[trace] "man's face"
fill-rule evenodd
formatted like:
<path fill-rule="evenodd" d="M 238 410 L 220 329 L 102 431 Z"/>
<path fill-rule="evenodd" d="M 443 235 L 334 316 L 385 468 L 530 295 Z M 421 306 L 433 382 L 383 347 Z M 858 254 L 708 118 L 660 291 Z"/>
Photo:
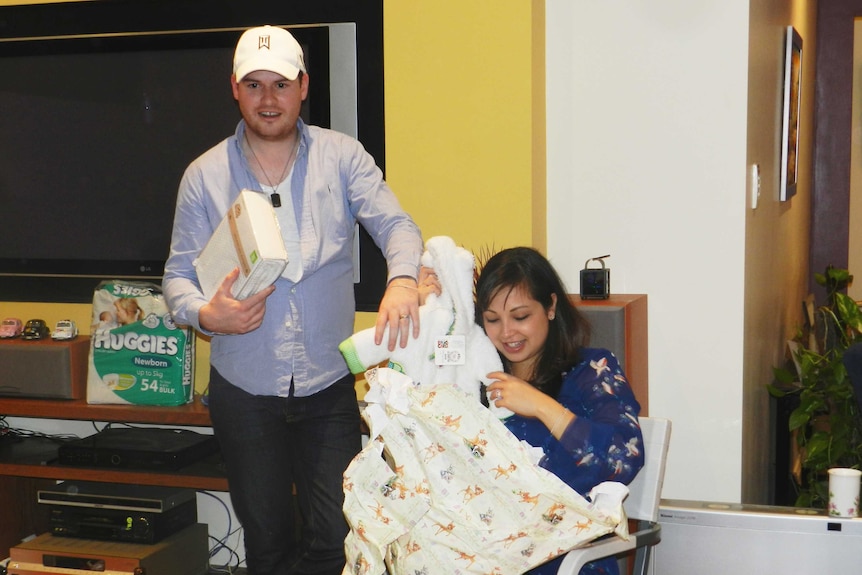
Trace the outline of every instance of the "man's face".
<path fill-rule="evenodd" d="M 302 73 L 296 80 L 289 80 L 276 73 L 267 71 L 255 71 L 246 75 L 242 80 L 238 81 L 232 76 L 231 80 L 234 96 L 238 103 L 242 116 L 245 120 L 251 133 L 262 139 L 275 141 L 284 139 L 294 132 L 302 103 L 306 99 L 308 88 L 308 76 Z"/>

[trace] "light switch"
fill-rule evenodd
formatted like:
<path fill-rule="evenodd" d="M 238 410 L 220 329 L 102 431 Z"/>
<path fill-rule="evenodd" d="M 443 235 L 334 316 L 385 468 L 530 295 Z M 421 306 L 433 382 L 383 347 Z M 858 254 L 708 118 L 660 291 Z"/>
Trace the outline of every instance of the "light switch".
<path fill-rule="evenodd" d="M 749 183 L 748 187 L 750 192 L 751 204 L 751 209 L 756 209 L 757 207 L 761 191 L 761 182 L 759 164 L 751 164 L 749 172 Z"/>

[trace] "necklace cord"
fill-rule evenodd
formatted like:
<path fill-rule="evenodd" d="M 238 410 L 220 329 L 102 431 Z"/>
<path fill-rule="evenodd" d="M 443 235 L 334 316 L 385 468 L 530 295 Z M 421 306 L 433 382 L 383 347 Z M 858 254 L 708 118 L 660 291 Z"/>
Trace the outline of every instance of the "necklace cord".
<path fill-rule="evenodd" d="M 280 196 L 277 191 L 279 186 L 284 180 L 294 161 L 296 152 L 299 146 L 299 142 L 300 134 L 296 133 L 295 138 L 295 142 L 290 155 L 285 163 L 282 173 L 277 183 L 273 184 L 272 180 L 262 165 L 257 155 L 248 138 L 247 133 L 243 133 L 244 140 L 260 170 L 272 191 L 270 195 L 271 201 L 274 207 L 280 207 L 281 203 Z"/>

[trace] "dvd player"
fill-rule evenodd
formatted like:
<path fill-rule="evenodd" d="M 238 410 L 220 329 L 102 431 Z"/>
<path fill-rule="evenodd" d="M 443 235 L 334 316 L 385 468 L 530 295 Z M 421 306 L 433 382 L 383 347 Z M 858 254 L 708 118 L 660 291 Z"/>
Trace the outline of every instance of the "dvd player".
<path fill-rule="evenodd" d="M 153 544 L 197 522 L 197 504 L 195 491 L 183 488 L 86 482 L 64 481 L 52 487 L 38 490 L 37 502 L 48 507 L 50 532 L 58 536 L 121 542 Z"/>
<path fill-rule="evenodd" d="M 59 464 L 76 466 L 95 467 L 124 468 L 157 471 L 176 471 L 217 452 L 219 447 L 214 436 L 185 430 L 158 428 L 108 428 L 100 432 L 85 438 L 73 440 L 62 444 L 58 451 Z"/>
<path fill-rule="evenodd" d="M 90 508 L 53 505 L 49 506 L 49 522 L 50 532 L 57 536 L 107 541 L 117 541 L 131 543 L 153 544 L 197 522 L 197 512 L 196 501 L 188 501 L 163 513 L 134 511 L 106 508 Z"/>
<path fill-rule="evenodd" d="M 37 490 L 37 502 L 43 504 L 90 508 L 95 508 L 162 513 L 188 502 L 196 500 L 196 491 L 186 488 L 74 481 L 62 481 L 51 487 Z"/>

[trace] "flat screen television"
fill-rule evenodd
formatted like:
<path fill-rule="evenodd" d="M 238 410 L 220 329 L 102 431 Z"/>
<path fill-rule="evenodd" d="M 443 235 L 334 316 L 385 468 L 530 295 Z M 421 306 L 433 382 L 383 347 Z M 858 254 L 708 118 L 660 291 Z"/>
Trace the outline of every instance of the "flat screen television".
<path fill-rule="evenodd" d="M 218 17 L 220 3 L 214 3 L 211 26 L 185 26 L 170 17 L 169 3 L 154 3 L 165 10 L 164 20 L 150 13 L 150 25 L 134 27 L 116 18 L 117 2 L 86 2 L 60 5 L 65 13 L 53 34 L 29 35 L 26 25 L 50 16 L 50 4 L 27 9 L 0 8 L 0 29 L 6 37 L 0 38 L 0 301 L 90 302 L 94 287 L 103 279 L 132 278 L 160 282 L 168 252 L 177 186 L 188 163 L 234 131 L 240 116 L 229 85 L 234 45 L 243 29 L 265 22 L 290 28 L 305 49 L 312 86 L 301 116 L 309 123 L 333 128 L 360 138 L 382 167 L 382 114 L 377 117 L 380 129 L 364 130 L 372 144 L 365 143 L 359 121 L 360 82 L 374 87 L 376 80 L 358 70 L 357 21 L 300 23 L 266 18 L 234 26 L 230 9 Z M 385 284 L 385 261 L 366 233 L 357 231 L 356 309 L 375 311 Z"/>

